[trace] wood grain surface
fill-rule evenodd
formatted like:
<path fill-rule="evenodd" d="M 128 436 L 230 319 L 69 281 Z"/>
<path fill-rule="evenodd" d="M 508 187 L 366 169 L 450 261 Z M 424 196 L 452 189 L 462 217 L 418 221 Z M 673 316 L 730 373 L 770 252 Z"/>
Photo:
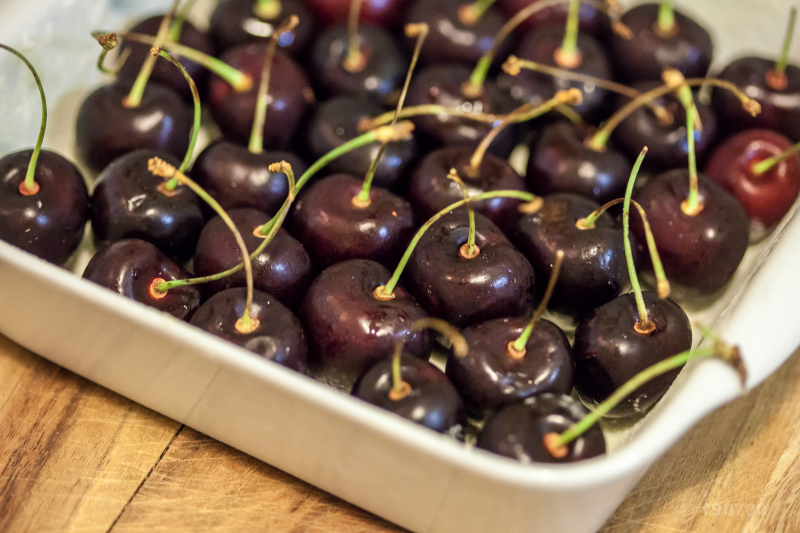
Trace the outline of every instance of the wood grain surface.
<path fill-rule="evenodd" d="M 0 336 L 0 532 L 155 532 L 196 531 L 228 532 L 249 531 L 344 532 L 400 531 L 395 526 L 227 446 L 131 402 L 46 361 Z M 800 532 L 800 350 L 784 367 L 756 390 L 710 415 L 653 466 L 603 528 L 602 533 L 655 532 Z"/>

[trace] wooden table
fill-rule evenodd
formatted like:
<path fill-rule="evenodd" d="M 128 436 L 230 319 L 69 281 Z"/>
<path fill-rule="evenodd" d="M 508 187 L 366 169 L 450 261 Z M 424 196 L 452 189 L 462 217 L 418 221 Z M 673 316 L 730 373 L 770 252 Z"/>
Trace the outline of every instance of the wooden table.
<path fill-rule="evenodd" d="M 71 532 L 292 531 L 394 531 L 398 528 L 261 462 L 119 396 L 41 358 L 0 336 L 0 532 Z M 649 531 L 690 532 L 800 532 L 800 350 L 785 366 L 759 388 L 709 416 L 653 466 L 601 531 L 608 533 Z"/>

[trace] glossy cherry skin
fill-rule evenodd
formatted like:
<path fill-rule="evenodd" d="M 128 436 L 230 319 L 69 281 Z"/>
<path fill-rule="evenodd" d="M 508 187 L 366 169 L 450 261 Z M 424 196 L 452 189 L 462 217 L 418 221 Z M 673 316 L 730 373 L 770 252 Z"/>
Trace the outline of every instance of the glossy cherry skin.
<path fill-rule="evenodd" d="M 361 21 L 367 22 L 387 27 L 397 26 L 401 18 L 401 14 L 408 0 L 365 0 L 361 6 L 359 17 Z M 352 0 L 305 0 L 306 4 L 315 15 L 331 24 L 342 23 L 348 20 Z"/>
<path fill-rule="evenodd" d="M 171 260 L 154 245 L 139 239 L 124 239 L 110 244 L 97 252 L 88 264 L 82 277 L 126 297 L 172 315 L 180 319 L 189 320 L 200 305 L 201 297 L 197 286 L 182 286 L 171 289 L 162 296 L 154 295 L 150 288 L 156 278 L 166 281 L 191 278 L 189 272 Z"/>
<path fill-rule="evenodd" d="M 279 49 L 295 57 L 305 49 L 312 36 L 314 28 L 314 18 L 301 0 L 280 0 L 280 13 L 271 19 L 261 18 L 254 12 L 255 0 L 223 0 L 217 6 L 211 15 L 209 23 L 209 35 L 217 50 L 221 52 L 244 43 L 269 40 L 273 34 L 276 27 L 291 15 L 297 15 L 299 24 L 292 30 L 281 35 L 278 40 Z"/>
<path fill-rule="evenodd" d="M 362 97 L 337 96 L 321 104 L 309 121 L 306 130 L 306 147 L 310 160 L 316 160 L 329 152 L 362 134 L 357 127 L 362 118 L 371 118 L 383 113 L 384 109 L 379 105 Z M 382 187 L 388 187 L 396 183 L 404 175 L 404 171 L 416 156 L 417 144 L 412 138 L 404 141 L 389 143 L 377 167 L 373 183 Z M 330 163 L 327 168 L 331 172 L 347 173 L 359 177 L 365 176 L 380 147 L 378 142 L 355 149 L 342 155 Z"/>
<path fill-rule="evenodd" d="M 402 286 L 394 289 L 395 298 L 387 301 L 377 299 L 373 294 L 375 289 L 386 284 L 392 274 L 381 264 L 367 260 L 351 260 L 328 267 L 314 281 L 304 297 L 299 314 L 310 343 L 310 368 L 315 377 L 343 389 L 350 390 L 358 377 L 369 368 L 392 355 L 397 341 L 405 339 L 405 354 L 427 359 L 430 341 L 428 330 L 411 332 L 410 328 L 415 321 L 429 316 Z"/>
<path fill-rule="evenodd" d="M 686 112 L 675 94 L 668 94 L 653 101 L 665 108 L 672 114 L 674 119 L 670 125 L 661 124 L 653 112 L 648 107 L 640 107 L 618 125 L 611 135 L 618 149 L 630 158 L 636 159 L 644 146 L 648 147 L 647 156 L 643 162 L 643 167 L 654 172 L 660 172 L 677 168 L 686 168 L 688 164 L 688 149 L 686 125 Z M 709 106 L 702 104 L 695 96 L 695 103 L 703 126 L 702 130 L 694 129 L 695 145 L 695 153 L 698 161 L 703 163 L 717 140 L 719 130 L 715 114 Z M 635 89 L 644 92 L 659 86 L 659 82 L 641 82 L 634 85 Z M 617 102 L 619 108 L 628 103 L 629 99 L 620 97 Z"/>
<path fill-rule="evenodd" d="M 758 101 L 761 106 L 761 113 L 754 118 L 743 109 L 741 103 L 733 94 L 723 89 L 714 89 L 712 96 L 712 104 L 722 125 L 728 132 L 754 128 L 771 129 L 779 132 L 796 142 L 800 141 L 800 67 L 790 64 L 786 67 L 786 88 L 776 89 L 768 83 L 768 75 L 775 65 L 774 61 L 757 57 L 745 57 L 732 62 L 720 73 L 719 78 L 734 83 L 750 97 Z"/>
<path fill-rule="evenodd" d="M 237 91 L 228 83 L 212 73 L 209 84 L 209 103 L 211 114 L 226 138 L 243 144 L 247 143 L 250 137 L 254 118 L 259 84 L 267 46 L 260 44 L 247 44 L 235 47 L 224 53 L 220 59 L 235 68 L 249 75 L 253 81 L 253 86 L 247 91 Z M 281 52 L 275 52 L 271 68 L 269 92 L 271 99 L 268 107 L 264 130 L 264 146 L 269 149 L 284 149 L 288 146 L 299 126 L 308 108 L 314 101 L 314 95 L 304 71 L 291 59 Z"/>
<path fill-rule="evenodd" d="M 579 319 L 588 312 L 618 296 L 629 284 L 622 230 L 607 212 L 600 216 L 593 229 L 578 229 L 575 222 L 587 216 L 600 205 L 579 195 L 561 193 L 545 197 L 543 207 L 535 214 L 522 216 L 509 233 L 510 240 L 522 251 L 532 264 L 538 279 L 549 279 L 558 249 L 565 253 L 559 276 L 549 306 L 552 310 Z M 633 249 L 638 258 L 637 248 L 634 244 Z"/>
<path fill-rule="evenodd" d="M 146 58 L 150 56 L 151 45 L 137 42 L 122 40 L 118 46 L 120 55 L 128 49 L 130 54 L 118 73 L 118 79 L 129 89 L 138 75 L 142 65 Z M 164 58 L 158 56 L 149 81 L 157 82 L 184 96 L 191 103 L 191 90 L 181 71 Z M 214 51 L 209 37 L 194 26 L 189 21 L 185 20 L 182 26 L 179 43 L 209 55 L 213 55 Z M 185 58 L 179 57 L 178 59 L 198 86 L 205 88 L 208 72 L 205 68 Z M 163 19 L 163 15 L 157 15 L 143 20 L 130 29 L 129 32 L 155 36 Z"/>
<path fill-rule="evenodd" d="M 178 186 L 173 196 L 169 197 L 158 191 L 158 186 L 166 181 L 148 171 L 148 159 L 158 157 L 177 167 L 180 163 L 175 158 L 165 153 L 148 150 L 140 150 L 121 157 L 108 166 L 99 177 L 97 185 L 93 193 L 91 218 L 95 244 L 99 247 L 124 238 L 137 238 L 150 242 L 172 258 L 183 261 L 191 257 L 204 222 L 200 198 L 186 186 Z"/>
<path fill-rule="evenodd" d="M 338 94 L 368 96 L 382 103 L 389 103 L 391 93 L 399 86 L 403 84 L 408 66 L 407 61 L 392 37 L 387 31 L 377 26 L 362 23 L 358 28 L 359 48 L 365 59 L 364 67 L 352 73 L 343 66 L 349 52 L 349 38 L 347 25 L 337 25 L 323 32 L 315 41 L 310 54 L 310 73 L 315 83 L 318 93 L 327 97 Z"/>
<path fill-rule="evenodd" d="M 718 147 L 712 155 L 706 170 L 706 175 L 724 188 L 742 203 L 750 220 L 750 241 L 755 242 L 764 238 L 790 210 L 800 192 L 800 158 L 794 155 L 782 161 L 763 174 L 756 175 L 752 167 L 763 160 L 777 155 L 790 147 L 792 142 L 782 135 L 771 130 L 755 129 L 742 132 L 730 138 Z"/>
<path fill-rule="evenodd" d="M 400 369 L 403 380 L 411 386 L 411 392 L 405 397 L 399 400 L 393 400 L 388 396 L 392 386 L 392 358 L 379 362 L 360 377 L 353 389 L 353 395 L 359 398 L 440 433 L 447 432 L 467 423 L 463 402 L 453 385 L 443 372 L 428 361 L 404 355 L 401 359 Z"/>
<path fill-rule="evenodd" d="M 555 26 L 563 28 L 567 22 L 569 8 L 568 4 L 564 4 L 542 9 L 529 17 L 519 26 L 524 29 L 531 29 L 546 26 Z M 579 24 L 580 32 L 592 35 L 597 35 L 607 27 L 608 21 L 606 16 L 593 5 L 580 5 L 579 14 Z M 537 3 L 539 0 L 500 0 L 497 4 L 509 20 L 516 14 L 533 3 Z"/>
<path fill-rule="evenodd" d="M 678 169 L 660 175 L 634 194 L 634 198 L 641 204 L 647 214 L 666 274 L 673 288 L 673 295 L 680 299 L 710 295 L 723 288 L 735 272 L 748 246 L 749 222 L 743 206 L 731 195 L 718 185 L 701 174 L 699 178 L 699 198 L 704 207 L 703 211 L 695 216 L 688 216 L 681 210 L 681 202 L 689 197 L 689 178 L 687 170 Z M 640 241 L 644 239 L 643 227 L 638 217 L 632 217 L 632 230 Z"/>
<path fill-rule="evenodd" d="M 258 320 L 258 328 L 253 332 L 242 334 L 235 327 L 237 320 L 243 316 L 246 303 L 246 288 L 237 287 L 225 290 L 214 295 L 199 308 L 190 321 L 192 325 L 223 339 L 238 345 L 264 358 L 304 374 L 307 368 L 308 350 L 304 332 L 297 317 L 274 297 L 259 290 L 254 290 L 251 317 Z"/>
<path fill-rule="evenodd" d="M 599 425 L 595 424 L 568 445 L 568 452 L 563 458 L 555 458 L 544 446 L 544 437 L 549 433 L 562 433 L 589 413 L 578 401 L 568 395 L 546 393 L 528 398 L 522 402 L 509 405 L 496 413 L 487 421 L 477 440 L 477 447 L 526 463 L 538 462 L 551 463 L 564 463 L 578 461 L 605 454 L 606 450 L 605 438 Z"/>
<path fill-rule="evenodd" d="M 707 74 L 713 55 L 713 44 L 709 33 L 696 22 L 676 9 L 674 15 L 678 30 L 673 36 L 661 37 L 656 34 L 654 27 L 657 23 L 659 4 L 643 4 L 632 8 L 622 16 L 621 21 L 631 29 L 634 37 L 629 40 L 617 35 L 613 35 L 611 43 L 616 71 L 628 82 L 643 80 L 661 80 L 662 71 L 669 67 L 675 68 L 682 72 L 686 78 L 703 77 Z"/>
<path fill-rule="evenodd" d="M 446 365 L 446 373 L 461 395 L 471 412 L 479 414 L 500 409 L 505 406 L 542 393 L 569 394 L 573 386 L 574 363 L 570 344 L 562 330 L 550 321 L 542 320 L 536 325 L 526 346 L 526 354 L 521 358 L 512 358 L 507 351 L 508 344 L 519 338 L 530 319 L 523 316 L 490 320 L 465 328 L 462 332 L 470 349 L 466 357 L 457 357 L 450 351 Z"/>
<path fill-rule="evenodd" d="M 426 310 L 433 316 L 441 318 L 459 327 L 464 327 L 478 322 L 510 315 L 524 315 L 532 304 L 535 278 L 534 271 L 527 259 L 512 245 L 495 224 L 479 213 L 475 213 L 476 231 L 475 243 L 480 249 L 480 254 L 470 259 L 463 258 L 458 251 L 468 240 L 469 224 L 466 209 L 460 208 L 445 215 L 428 229 L 418 243 L 408 263 L 404 277 L 409 290 Z"/>
<path fill-rule="evenodd" d="M 525 181 L 528 189 L 538 195 L 546 195 L 560 192 L 578 194 L 602 204 L 623 196 L 632 166 L 628 159 L 613 147 L 608 146 L 602 151 L 596 151 L 586 146 L 585 141 L 589 133 L 588 129 L 563 121 L 558 121 L 544 127 L 538 140 L 531 148 Z"/>
<path fill-rule="evenodd" d="M 500 114 L 512 112 L 515 107 L 513 101 L 497 88 L 496 84 L 490 80 L 485 83 L 483 94 L 475 99 L 462 95 L 461 86 L 469 79 L 471 72 L 470 67 L 454 64 L 433 65 L 418 72 L 411 81 L 406 102 L 406 107 L 421 105 L 439 105 L 471 110 L 489 114 Z M 423 115 L 413 119 L 418 129 L 414 134 L 424 139 L 431 148 L 443 145 L 460 145 L 474 148 L 492 128 L 492 124 L 452 117 Z M 516 127 L 507 127 L 501 132 L 490 146 L 489 151 L 503 158 L 507 157 L 516 142 Z"/>
<path fill-rule="evenodd" d="M 408 193 L 409 199 L 420 221 L 424 221 L 451 204 L 463 199 L 463 193 L 459 185 L 447 177 L 451 168 L 455 168 L 466 185 L 471 196 L 494 190 L 526 190 L 524 181 L 506 161 L 487 153 L 482 160 L 477 173 L 473 173 L 470 163 L 472 149 L 454 146 L 441 148 L 432 152 L 423 158 L 411 178 Z M 501 228 L 507 228 L 518 216 L 517 208 L 520 201 L 508 198 L 494 198 L 473 203 L 476 211 L 484 215 Z"/>
<path fill-rule="evenodd" d="M 19 186 L 24 181 L 33 150 L 26 150 L 10 154 L 0 159 L 0 239 L 54 264 L 62 265 L 70 258 L 81 242 L 89 210 L 89 196 L 84 179 L 74 164 L 54 152 L 41 149 L 33 178 L 40 188 L 36 194 L 27 196 L 20 193 Z"/>
<path fill-rule="evenodd" d="M 271 295 L 293 311 L 297 309 L 304 294 L 314 277 L 314 269 L 309 256 L 302 244 L 281 228 L 272 241 L 251 263 L 253 268 L 254 287 Z M 196 276 L 207 276 L 228 270 L 242 262 L 242 253 L 232 233 L 219 216 L 213 218 L 205 225 L 198 241 L 194 257 L 194 268 Z M 235 208 L 227 212 L 241 234 L 250 253 L 254 252 L 263 242 L 261 238 L 254 235 L 254 230 L 269 221 L 272 217 L 254 208 Z M 233 287 L 247 287 L 244 269 L 236 273 L 202 285 L 206 297 Z"/>
<path fill-rule="evenodd" d="M 361 191 L 362 181 L 346 174 L 336 174 L 316 182 L 303 192 L 297 201 L 292 216 L 292 231 L 309 252 L 315 264 L 322 268 L 351 259 L 368 259 L 393 268 L 403 253 L 415 230 L 413 211 L 409 203 L 384 189 L 373 186 L 370 191 L 371 204 L 365 207 L 357 207 L 351 202 Z"/>
<path fill-rule="evenodd" d="M 668 299 L 659 299 L 656 293 L 644 290 L 643 297 L 649 318 L 655 325 L 655 330 L 647 336 L 634 331 L 639 318 L 634 293 L 624 294 L 591 312 L 578 326 L 575 332 L 574 353 L 576 363 L 575 386 L 582 400 L 592 408 L 603 401 L 638 373 L 663 360 L 691 348 L 692 334 L 690 322 L 685 312 L 676 304 Z M 646 412 L 660 399 L 678 375 L 681 369 L 675 369 L 653 379 L 640 387 L 609 412 L 606 416 L 617 418 L 629 417 Z"/>
<path fill-rule="evenodd" d="M 192 167 L 191 177 L 227 210 L 238 207 L 253 207 L 272 215 L 278 211 L 288 195 L 289 189 L 287 174 L 269 171 L 269 164 L 285 161 L 291 165 L 296 177 L 301 176 L 307 168 L 306 164 L 297 156 L 292 153 L 283 151 L 265 151 L 259 154 L 252 153 L 244 146 L 223 140 L 218 140 L 207 147 L 199 154 Z M 206 214 L 213 217 L 213 211 L 206 207 Z"/>
<path fill-rule="evenodd" d="M 459 14 L 459 9 L 464 5 L 469 5 L 472 0 L 416 0 L 406 14 L 406 23 L 426 22 L 431 30 L 419 55 L 422 62 L 437 63 L 458 62 L 473 67 L 483 55 L 492 48 L 496 35 L 505 23 L 504 17 L 496 7 L 490 7 L 477 22 L 464 22 Z M 504 42 L 496 57 L 506 57 L 508 46 Z M 413 41 L 409 39 L 409 45 L 413 47 Z"/>
<path fill-rule="evenodd" d="M 77 116 L 77 147 L 81 160 L 94 172 L 99 172 L 118 157 L 139 149 L 162 150 L 177 157 L 183 157 L 188 147 L 192 125 L 192 111 L 177 93 L 156 83 L 148 83 L 141 104 L 137 107 L 125 107 L 122 102 L 129 92 L 124 85 L 117 82 L 100 87 L 90 94 L 82 104 Z"/>

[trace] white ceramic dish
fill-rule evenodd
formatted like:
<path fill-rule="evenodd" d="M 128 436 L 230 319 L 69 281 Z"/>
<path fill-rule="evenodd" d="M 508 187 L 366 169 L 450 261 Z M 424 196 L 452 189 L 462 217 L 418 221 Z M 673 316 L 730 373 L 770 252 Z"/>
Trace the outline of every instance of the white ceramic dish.
<path fill-rule="evenodd" d="M 0 332 L 56 363 L 148 407 L 184 423 L 392 521 L 416 531 L 547 531 L 590 532 L 600 527 L 648 467 L 699 419 L 742 392 L 737 375 L 724 364 L 710 359 L 689 366 L 657 407 L 637 425 L 609 430 L 611 452 L 606 456 L 572 465 L 523 465 L 474 449 L 400 419 L 197 330 L 169 316 L 127 300 L 0 242 Z M 133 13 L 141 15 L 160 2 L 138 2 L 135 7 L 112 2 L 35 0 L 4 2 L 0 6 L 0 40 L 21 47 L 40 68 L 52 107 L 47 146 L 71 155 L 75 112 L 85 93 L 99 78 L 91 71 L 96 49 L 86 36 L 89 29 L 117 27 Z M 691 316 L 714 325 L 721 336 L 740 345 L 749 372 L 748 389 L 776 370 L 800 343 L 800 333 L 791 305 L 800 299 L 800 217 L 795 216 L 796 208 L 767 242 L 750 249 L 729 290 L 715 305 Z M 0 61 L 0 125 L 0 154 L 32 144 L 38 125 L 38 96 L 22 70 L 4 57 Z M 771 41 L 752 41 L 766 52 L 780 44 L 773 26 L 781 27 L 787 1 L 758 2 L 759 25 Z M 727 7 L 716 28 L 719 34 L 753 18 L 720 0 L 706 3 Z M 90 252 L 83 251 L 72 268 L 80 273 Z M 725 56 L 742 50 L 728 46 Z M 78 63 L 64 63 L 71 53 Z"/>

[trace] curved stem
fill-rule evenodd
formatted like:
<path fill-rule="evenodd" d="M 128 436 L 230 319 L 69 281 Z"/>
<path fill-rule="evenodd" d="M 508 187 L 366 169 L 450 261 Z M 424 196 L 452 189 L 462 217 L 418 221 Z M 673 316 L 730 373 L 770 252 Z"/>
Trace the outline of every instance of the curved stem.
<path fill-rule="evenodd" d="M 475 243 L 475 236 L 476 230 L 475 217 L 473 205 L 469 200 L 470 196 L 466 185 L 459 176 L 455 168 L 451 168 L 448 174 L 447 178 L 455 182 L 461 190 L 467 205 L 469 221 L 469 226 L 468 239 L 466 244 L 462 246 L 459 252 L 460 256 L 465 259 L 471 259 L 475 257 L 480 253 L 480 249 Z"/>
<path fill-rule="evenodd" d="M 797 8 L 793 6 L 790 10 L 788 25 L 779 57 L 773 69 L 771 78 L 768 76 L 767 82 L 774 88 L 780 90 L 785 88 L 788 82 L 785 73 L 788 61 L 788 55 L 793 37 L 797 12 Z"/>
<path fill-rule="evenodd" d="M 780 153 L 772 157 L 763 160 L 755 164 L 750 167 L 751 172 L 757 176 L 767 172 L 780 163 L 800 151 L 800 143 L 797 143 Z"/>
<path fill-rule="evenodd" d="M 201 125 L 201 105 L 200 98 L 196 84 L 184 67 L 180 62 L 164 50 L 153 48 L 150 53 L 155 56 L 159 55 L 166 59 L 180 70 L 189 85 L 193 99 L 194 110 L 193 125 L 187 150 L 183 161 L 179 167 L 178 172 L 185 173 L 191 162 L 194 149 Z M 169 190 L 173 190 L 178 183 L 173 178 L 165 187 Z"/>
<path fill-rule="evenodd" d="M 675 30 L 675 24 L 674 8 L 671 0 L 662 0 L 659 7 L 657 23 L 658 30 L 661 35 L 671 35 Z"/>
<path fill-rule="evenodd" d="M 127 60 L 131 52 L 131 47 L 126 47 L 120 55 L 115 63 L 113 68 L 109 69 L 104 66 L 105 59 L 109 51 L 113 50 L 119 43 L 116 33 L 110 33 L 104 34 L 97 32 L 93 32 L 92 36 L 96 38 L 101 46 L 102 50 L 98 58 L 97 65 L 98 70 L 105 74 L 116 75 Z"/>
<path fill-rule="evenodd" d="M 636 179 L 643 160 L 647 152 L 647 147 L 644 147 L 637 159 L 632 170 L 626 191 L 623 207 L 623 233 L 626 261 L 630 279 L 638 310 L 639 320 L 634 328 L 637 333 L 644 335 L 649 335 L 655 328 L 654 324 L 649 320 L 633 258 L 629 233 L 630 204 L 633 190 Z"/>
<path fill-rule="evenodd" d="M 468 355 L 469 350 L 467 341 L 456 327 L 444 320 L 437 318 L 427 317 L 416 320 L 409 329 L 411 331 L 418 331 L 424 329 L 432 329 L 439 333 L 451 343 L 451 349 L 456 357 L 462 358 Z"/>
<path fill-rule="evenodd" d="M 564 256 L 564 250 L 558 250 L 556 256 L 546 290 L 543 297 L 532 318 L 523 331 L 520 336 L 507 347 L 507 351 L 513 358 L 520 358 L 524 356 L 526 352 L 526 346 L 534 329 L 541 319 L 546 309 L 555 287 L 560 271 Z"/>
<path fill-rule="evenodd" d="M 580 1 L 576 0 L 572 0 L 569 5 L 568 17 L 566 23 L 565 32 L 562 44 L 560 48 L 556 50 L 554 59 L 559 66 L 566 68 L 575 68 L 579 66 L 582 60 L 578 46 Z"/>
<path fill-rule="evenodd" d="M 364 68 L 366 60 L 360 49 L 360 37 L 358 33 L 359 18 L 361 7 L 363 0 L 351 0 L 348 22 L 348 53 L 346 58 L 343 63 L 343 68 L 349 72 L 359 72 Z"/>

